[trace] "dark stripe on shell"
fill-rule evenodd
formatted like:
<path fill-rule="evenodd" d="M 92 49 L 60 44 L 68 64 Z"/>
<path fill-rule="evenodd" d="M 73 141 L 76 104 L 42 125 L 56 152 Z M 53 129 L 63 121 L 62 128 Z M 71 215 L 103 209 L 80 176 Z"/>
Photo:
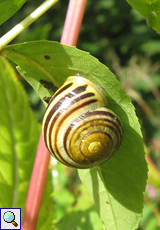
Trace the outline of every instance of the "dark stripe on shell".
<path fill-rule="evenodd" d="M 49 122 L 52 116 L 54 116 L 54 114 L 58 109 L 67 99 L 68 102 L 68 99 L 73 97 L 73 93 L 72 92 L 68 94 L 63 97 L 53 106 L 48 115 L 46 118 L 44 127 L 45 141 L 46 144 L 46 134 Z M 89 97 L 91 97 L 95 95 L 94 93 L 87 93 L 85 94 L 84 94 L 78 97 L 73 100 L 70 100 L 71 103 L 70 103 L 68 107 L 65 108 L 65 110 L 73 104 L 78 102 L 79 101 L 83 99 L 85 99 Z M 56 119 L 60 116 L 60 114 L 64 113 L 64 109 L 63 109 L 55 116 L 54 121 L 55 123 Z"/>
<path fill-rule="evenodd" d="M 92 100 L 86 102 L 80 105 L 73 109 L 69 112 L 62 118 L 60 123 L 59 124 L 60 127 L 64 121 L 69 115 L 78 110 L 84 107 L 85 106 L 89 105 L 96 102 L 97 101 L 96 99 L 92 99 Z M 52 122 L 51 127 L 50 125 L 49 136 L 49 143 L 51 150 L 52 152 L 53 150 L 53 149 L 51 145 L 51 135 L 54 124 L 57 119 L 61 113 L 60 111 L 55 117 Z M 58 150 L 57 143 L 57 137 L 59 129 L 57 129 L 55 133 L 55 140 L 54 140 L 56 152 L 59 158 L 62 159 L 63 162 L 65 162 L 65 161 L 62 157 Z M 72 101 L 74 101 L 75 104 L 78 100 L 78 98 Z M 79 100 L 83 99 L 79 97 Z M 67 165 L 67 162 L 66 163 Z"/>
<path fill-rule="evenodd" d="M 82 85 L 84 86 L 80 86 L 74 89 L 73 92 L 73 93 L 78 94 L 79 94 L 85 91 L 88 85 Z"/>
<path fill-rule="evenodd" d="M 52 103 L 54 99 L 60 94 L 66 90 L 70 87 L 71 87 L 73 83 L 70 83 L 66 85 L 56 92 L 51 99 L 49 103 L 50 105 L 51 101 Z"/>
<path fill-rule="evenodd" d="M 49 102 L 49 103 L 46 109 L 47 110 L 50 105 L 56 97 L 67 89 L 72 86 L 73 83 L 70 83 L 68 84 L 63 87 L 53 95 L 53 96 Z M 54 113 L 50 112 L 47 117 L 45 121 L 44 128 L 44 141 L 46 144 L 47 146 L 47 142 L 46 139 L 47 141 L 46 133 L 48 125 L 48 122 L 53 114 Z M 60 107 L 60 103 L 56 103 L 56 104 L 54 107 L 56 109 L 54 110 L 58 109 L 59 105 Z M 55 107 L 56 106 L 57 105 L 57 107 Z"/>
<path fill-rule="evenodd" d="M 85 119 L 91 116 L 96 115 L 94 116 L 98 115 L 97 116 L 103 115 L 113 118 L 115 118 L 115 115 L 111 114 L 113 113 L 102 111 L 91 111 L 93 112 L 86 113 L 82 115 L 82 116 L 78 118 L 72 123 L 68 129 L 67 133 L 66 131 L 66 136 L 68 132 L 68 135 L 71 130 L 74 125 L 75 127 L 75 124 L 82 120 L 83 118 L 85 123 L 85 120 Z M 114 122 L 111 120 L 103 118 L 104 119 L 99 118 L 101 119 L 98 118 L 98 119 L 97 118 L 92 120 L 86 121 L 86 123 L 93 121 L 98 120 L 101 120 L 107 121 L 113 124 L 116 128 L 117 129 L 120 136 L 122 139 L 122 127 L 121 129 L 119 128 L 123 126 L 121 126 L 121 123 L 119 119 L 118 118 L 117 116 L 116 118 L 117 123 L 118 121 L 118 125 Z"/>
<path fill-rule="evenodd" d="M 83 118 L 85 118 L 92 115 L 103 115 L 108 116 L 116 120 L 114 121 L 117 121 L 118 125 L 113 122 L 112 123 L 116 126 L 118 130 L 122 137 L 122 128 L 121 131 L 119 127 L 122 127 L 121 122 L 118 117 L 113 114 L 109 112 L 103 111 L 93 111 L 88 114 L 84 114 Z"/>
<path fill-rule="evenodd" d="M 77 130 L 79 129 L 83 126 L 84 126 L 84 129 L 81 130 L 81 133 L 83 133 L 83 130 L 87 129 L 85 128 L 88 123 L 90 123 L 96 121 L 106 122 L 106 123 L 106 124 L 102 123 L 101 124 L 97 124 L 93 125 L 96 127 L 97 126 L 104 126 L 111 129 L 115 134 L 117 138 L 117 143 L 116 147 L 117 149 L 119 145 L 120 146 L 121 141 L 122 137 L 121 132 L 119 132 L 119 127 L 112 121 L 111 120 L 102 118 L 103 119 L 98 118 L 100 119 L 93 119 L 86 121 L 85 126 L 84 125 L 85 124 L 80 124 L 82 125 L 78 126 L 76 130 L 74 130 L 74 132 L 72 136 L 74 136 L 74 133 L 79 131 Z M 72 129 L 74 125 L 73 126 L 73 122 L 68 129 L 64 137 L 64 138 L 63 142 L 64 148 L 68 156 L 70 157 L 70 156 L 67 151 L 66 141 L 70 132 Z M 115 127 L 115 130 L 112 125 L 107 124 L 107 123 L 112 123 Z M 78 120 L 81 121 L 79 120 L 81 119 L 77 119 L 75 123 L 74 121 L 74 124 L 78 122 Z M 119 134 L 118 136 L 117 130 L 118 129 Z M 91 115 L 89 113 L 87 117 Z M 91 132 L 92 134 L 92 131 Z M 71 140 L 70 141 L 71 143 Z M 69 144 L 70 146 L 70 143 Z"/>

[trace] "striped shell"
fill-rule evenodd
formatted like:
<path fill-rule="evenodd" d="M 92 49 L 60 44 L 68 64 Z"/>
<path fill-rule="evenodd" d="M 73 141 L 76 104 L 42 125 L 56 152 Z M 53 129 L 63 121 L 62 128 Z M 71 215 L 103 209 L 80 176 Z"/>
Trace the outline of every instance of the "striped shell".
<path fill-rule="evenodd" d="M 69 76 L 66 80 L 62 87 L 54 94 L 49 103 L 44 116 L 42 129 L 45 143 L 50 153 L 58 160 L 68 166 L 78 168 L 90 168 L 101 164 L 110 158 L 118 149 L 121 143 L 122 137 L 122 127 L 120 121 L 116 114 L 107 108 L 108 105 L 107 100 L 103 92 L 91 81 L 85 78 L 77 76 Z"/>

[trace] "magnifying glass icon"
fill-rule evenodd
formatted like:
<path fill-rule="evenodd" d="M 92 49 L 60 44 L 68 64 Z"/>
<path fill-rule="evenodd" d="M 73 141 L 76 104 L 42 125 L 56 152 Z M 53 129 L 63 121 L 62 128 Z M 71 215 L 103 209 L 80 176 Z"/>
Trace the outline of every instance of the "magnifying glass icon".
<path fill-rule="evenodd" d="M 15 216 L 13 212 L 9 211 L 8 211 L 4 213 L 3 217 L 4 221 L 8 223 L 12 223 L 16 228 L 18 225 L 15 221 Z"/>

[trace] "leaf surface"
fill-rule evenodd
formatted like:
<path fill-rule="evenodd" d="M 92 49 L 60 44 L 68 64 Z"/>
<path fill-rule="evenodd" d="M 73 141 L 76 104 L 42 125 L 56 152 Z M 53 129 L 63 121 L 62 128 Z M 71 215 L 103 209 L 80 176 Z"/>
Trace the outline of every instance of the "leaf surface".
<path fill-rule="evenodd" d="M 40 125 L 36 121 L 29 106 L 28 100 L 24 90 L 19 82 L 13 69 L 6 59 L 4 57 L 0 57 L 0 99 L 1 103 L 0 110 L 0 192 L 0 208 L 21 208 L 22 217 L 23 217 L 24 211 L 28 190 L 30 180 L 39 138 L 40 132 Z M 38 228 L 41 230 L 46 229 L 51 229 L 53 218 L 53 206 L 52 201 L 53 199 L 50 195 L 52 190 L 51 181 L 51 173 L 48 173 L 48 178 L 45 189 L 44 194 L 43 200 L 39 217 L 38 224 L 42 227 Z M 45 218 L 45 222 L 42 220 Z"/>
<path fill-rule="evenodd" d="M 5 0 L 0 0 L 0 25 L 9 18 L 15 13 L 19 10 L 26 1 L 27 0 L 7 0 L 3 1 Z"/>
<path fill-rule="evenodd" d="M 57 194 L 55 199 L 56 201 L 56 214 L 61 208 L 61 210 L 66 213 L 63 213 L 63 218 L 56 224 L 55 228 L 56 230 L 60 230 L 67 229 L 67 230 L 71 229 L 75 229 L 84 230 L 84 229 L 91 230 L 103 230 L 103 226 L 98 216 L 92 201 L 84 186 L 82 184 L 79 186 L 77 186 L 78 188 L 76 192 L 68 194 L 68 190 L 64 189 L 64 188 L 60 191 L 64 199 L 60 198 L 59 194 Z M 68 200 L 72 200 L 70 199 L 66 199 L 70 196 L 74 197 L 73 198 L 72 202 L 70 205 L 66 204 Z M 77 193 L 79 194 L 77 197 Z"/>
<path fill-rule="evenodd" d="M 113 74 L 109 70 L 109 69 L 88 53 L 81 51 L 76 48 L 60 44 L 56 42 L 42 41 L 30 42 L 22 44 L 9 46 L 4 50 L 4 54 L 18 65 L 18 70 L 33 87 L 42 98 L 53 94 L 39 83 L 40 79 L 52 82 L 57 86 L 61 86 L 67 77 L 73 75 L 82 75 L 96 83 L 104 92 L 108 100 L 108 107 L 116 113 L 121 120 L 123 127 L 124 135 L 120 149 L 117 152 L 110 160 L 98 167 L 85 170 L 79 170 L 80 177 L 94 201 L 99 215 L 102 221 L 105 225 L 106 229 L 119 230 L 131 230 L 136 228 L 142 212 L 143 204 L 143 193 L 145 189 L 147 176 L 147 165 L 145 159 L 142 137 L 139 123 L 135 113 L 134 108 L 129 98 L 124 90 Z"/>
<path fill-rule="evenodd" d="M 140 0 L 142 1 L 136 0 L 127 0 L 128 3 L 134 8 L 142 15 L 143 15 L 146 20 L 147 24 L 159 33 L 160 33 L 160 1 L 156 0 Z"/>

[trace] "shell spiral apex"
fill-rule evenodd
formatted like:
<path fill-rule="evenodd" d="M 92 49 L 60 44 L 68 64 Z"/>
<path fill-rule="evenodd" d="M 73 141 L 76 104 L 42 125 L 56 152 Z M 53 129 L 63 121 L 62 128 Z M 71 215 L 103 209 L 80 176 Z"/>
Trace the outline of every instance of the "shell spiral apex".
<path fill-rule="evenodd" d="M 107 100 L 101 89 L 88 79 L 78 76 L 71 76 L 66 79 L 65 83 L 61 86 L 51 98 L 50 100 L 43 119 L 42 129 L 45 143 L 50 153 L 58 160 L 62 163 L 68 166 L 82 169 L 85 168 L 90 168 L 101 164 L 108 160 L 117 151 L 120 146 L 123 134 L 121 122 L 117 115 L 114 112 L 107 108 L 108 104 Z"/>

